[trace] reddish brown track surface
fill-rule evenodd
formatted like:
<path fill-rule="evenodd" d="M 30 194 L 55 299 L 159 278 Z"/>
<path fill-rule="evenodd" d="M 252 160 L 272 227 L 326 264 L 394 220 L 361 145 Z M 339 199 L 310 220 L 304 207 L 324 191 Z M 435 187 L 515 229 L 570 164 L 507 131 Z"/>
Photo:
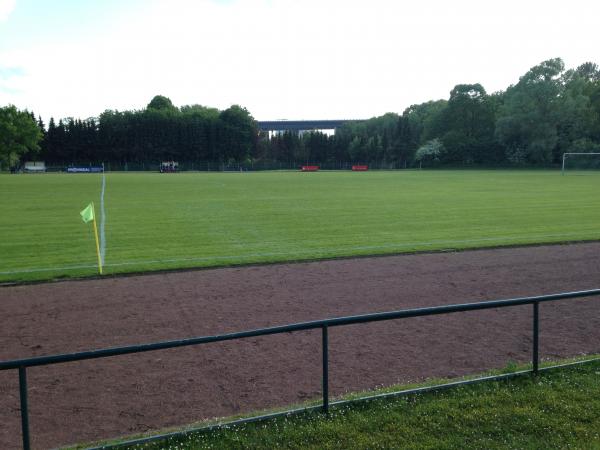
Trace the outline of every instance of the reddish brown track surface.
<path fill-rule="evenodd" d="M 383 257 L 195 271 L 98 280 L 74 281 L 0 288 L 0 360 L 212 334 L 346 315 L 567 291 L 600 288 L 600 243 Z M 320 396 L 320 335 L 319 330 L 36 368 L 28 370 L 33 448 L 44 448 L 190 423 L 200 419 L 280 406 Z M 330 329 L 330 390 L 333 395 L 430 377 L 455 376 L 506 365 L 510 361 L 528 361 L 531 354 L 531 306 L 436 316 Z M 600 352 L 600 297 L 541 305 L 541 357 L 556 358 Z M 19 448 L 20 441 L 17 371 L 0 372 L 0 449 Z"/>

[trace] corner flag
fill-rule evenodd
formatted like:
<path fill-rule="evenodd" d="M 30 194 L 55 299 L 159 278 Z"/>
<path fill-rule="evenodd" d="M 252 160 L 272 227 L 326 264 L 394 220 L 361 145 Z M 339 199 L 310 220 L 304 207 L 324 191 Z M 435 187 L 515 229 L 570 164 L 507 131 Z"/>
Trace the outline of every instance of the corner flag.
<path fill-rule="evenodd" d="M 84 223 L 87 223 L 95 219 L 93 203 L 90 203 L 85 209 L 80 212 L 80 214 Z"/>
<path fill-rule="evenodd" d="M 98 262 L 98 267 L 100 275 L 102 275 L 102 263 L 100 254 L 97 227 L 95 218 L 94 205 L 92 201 L 85 209 L 80 212 L 80 214 L 84 223 L 89 223 L 91 220 L 93 223 L 95 237 L 96 247 Z"/>

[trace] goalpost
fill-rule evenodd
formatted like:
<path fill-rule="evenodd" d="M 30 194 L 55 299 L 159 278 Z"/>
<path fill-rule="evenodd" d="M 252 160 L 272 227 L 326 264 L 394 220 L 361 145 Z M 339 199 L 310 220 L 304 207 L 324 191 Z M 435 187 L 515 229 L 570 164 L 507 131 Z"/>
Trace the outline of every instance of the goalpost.
<path fill-rule="evenodd" d="M 571 157 L 576 157 L 581 156 L 585 157 L 586 156 L 600 155 L 600 153 L 598 152 L 582 153 L 584 152 L 566 152 L 568 153 L 563 153 L 561 174 L 563 174 L 564 175 L 566 167 L 567 158 Z M 600 161 L 597 157 L 595 163 L 593 166 L 586 168 L 596 168 L 600 169 Z M 584 158 L 585 161 L 588 158 Z"/>

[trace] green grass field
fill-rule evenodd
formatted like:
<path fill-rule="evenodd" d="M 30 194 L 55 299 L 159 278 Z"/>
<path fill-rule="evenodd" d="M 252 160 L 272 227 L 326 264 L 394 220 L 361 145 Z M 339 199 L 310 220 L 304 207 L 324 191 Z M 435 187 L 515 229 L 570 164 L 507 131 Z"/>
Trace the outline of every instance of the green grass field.
<path fill-rule="evenodd" d="M 233 426 L 215 431 L 198 433 L 128 448 L 154 450 L 162 449 L 185 450 L 214 449 L 346 449 L 350 448 L 371 449 L 550 449 L 576 448 L 600 449 L 600 398 L 597 393 L 600 376 L 600 361 L 540 373 L 537 377 L 526 376 L 500 381 L 491 381 L 454 388 L 449 390 L 353 404 L 334 408 L 329 417 L 313 412 L 251 424 Z M 389 388 L 397 390 L 404 386 Z"/>
<path fill-rule="evenodd" d="M 378 172 L 363 173 L 341 172 L 186 173 L 182 174 L 106 173 L 106 245 L 105 274 L 178 268 L 298 260 L 417 251 L 600 239 L 600 173 L 560 175 L 560 171 L 412 171 Z M 93 200 L 99 206 L 102 174 L 4 175 L 0 175 L 0 282 L 36 280 L 94 275 L 96 258 L 92 227 L 81 222 L 78 212 Z"/>

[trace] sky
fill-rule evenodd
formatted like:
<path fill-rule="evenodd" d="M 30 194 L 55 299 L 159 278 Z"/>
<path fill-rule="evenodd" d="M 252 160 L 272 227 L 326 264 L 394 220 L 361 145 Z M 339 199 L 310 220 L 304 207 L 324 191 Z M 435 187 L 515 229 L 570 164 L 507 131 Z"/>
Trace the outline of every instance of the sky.
<path fill-rule="evenodd" d="M 156 94 L 168 96 L 175 105 L 198 104 L 224 109 L 235 103 L 247 108 L 257 120 L 290 119 L 363 119 L 391 112 L 400 113 L 410 105 L 448 97 L 451 89 L 459 83 L 481 83 L 489 93 L 505 89 L 534 65 L 554 57 L 562 57 L 567 67 L 576 67 L 586 61 L 600 62 L 600 39 L 597 33 L 600 2 L 576 0 L 433 1 L 349 0 L 0 0 L 0 106 L 13 104 L 41 115 L 47 123 L 50 116 L 84 118 L 97 116 L 106 109 L 127 110 L 143 109 Z"/>

